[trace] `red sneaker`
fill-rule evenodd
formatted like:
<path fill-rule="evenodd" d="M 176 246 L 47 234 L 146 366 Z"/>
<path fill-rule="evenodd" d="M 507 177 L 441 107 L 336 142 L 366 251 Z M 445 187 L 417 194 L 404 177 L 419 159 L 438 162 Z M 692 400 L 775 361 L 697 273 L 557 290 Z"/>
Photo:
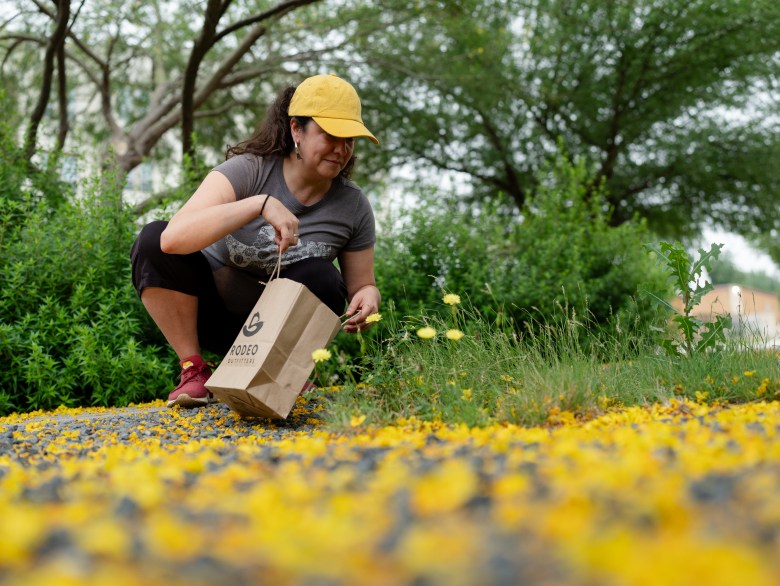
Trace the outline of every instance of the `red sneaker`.
<path fill-rule="evenodd" d="M 167 407 L 172 407 L 176 405 L 187 408 L 199 407 L 215 401 L 213 394 L 205 387 L 205 383 L 211 375 L 212 371 L 210 366 L 202 360 L 201 355 L 194 355 L 181 362 L 182 369 L 179 385 L 169 394 Z"/>

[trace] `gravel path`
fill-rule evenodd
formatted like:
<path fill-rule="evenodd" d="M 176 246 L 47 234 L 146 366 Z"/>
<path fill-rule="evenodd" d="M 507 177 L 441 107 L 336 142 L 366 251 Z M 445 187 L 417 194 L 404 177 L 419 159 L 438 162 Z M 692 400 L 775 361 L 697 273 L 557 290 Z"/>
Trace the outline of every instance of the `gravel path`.
<path fill-rule="evenodd" d="M 684 403 L 616 411 L 590 421 L 578 421 L 563 414 L 539 429 L 504 426 L 476 429 L 410 420 L 380 429 L 356 427 L 345 433 L 328 433 L 319 422 L 323 406 L 317 398 L 300 401 L 287 421 L 241 420 L 220 403 L 198 410 L 168 410 L 158 403 L 123 409 L 64 410 L 0 418 L 0 585 L 121 584 L 415 584 L 780 584 L 780 407 L 774 401 L 726 408 Z"/>

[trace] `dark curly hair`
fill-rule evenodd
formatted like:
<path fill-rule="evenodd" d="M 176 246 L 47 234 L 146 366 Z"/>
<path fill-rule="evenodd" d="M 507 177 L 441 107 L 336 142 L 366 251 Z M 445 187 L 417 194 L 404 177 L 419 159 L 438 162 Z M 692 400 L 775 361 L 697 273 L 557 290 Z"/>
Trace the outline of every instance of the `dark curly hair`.
<path fill-rule="evenodd" d="M 288 114 L 289 105 L 297 86 L 290 86 L 280 91 L 267 111 L 263 120 L 253 135 L 234 146 L 228 146 L 226 150 L 226 160 L 233 156 L 247 153 L 263 157 L 275 155 L 286 157 L 293 151 L 294 143 L 290 127 L 291 118 Z M 353 170 L 355 159 L 354 154 L 349 160 L 340 174 L 345 178 L 349 179 Z M 311 117 L 294 116 L 297 122 L 304 130 L 311 121 Z"/>

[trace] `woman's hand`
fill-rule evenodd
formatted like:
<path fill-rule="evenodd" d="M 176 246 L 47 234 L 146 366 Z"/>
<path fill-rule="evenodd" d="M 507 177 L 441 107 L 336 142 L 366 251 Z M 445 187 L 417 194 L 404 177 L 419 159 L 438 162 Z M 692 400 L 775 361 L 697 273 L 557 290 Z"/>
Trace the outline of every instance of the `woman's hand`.
<path fill-rule="evenodd" d="M 268 195 L 263 195 L 258 197 L 261 203 L 262 213 L 263 219 L 274 228 L 275 234 L 275 242 L 280 246 L 280 250 L 283 252 L 289 247 L 297 244 L 299 239 L 298 231 L 299 229 L 299 219 L 289 211 L 279 200 L 272 196 Z"/>
<path fill-rule="evenodd" d="M 346 314 L 349 318 L 342 328 L 349 333 L 356 333 L 365 329 L 371 325 L 364 321 L 368 316 L 378 311 L 381 299 L 374 276 L 374 249 L 371 247 L 360 251 L 342 252 L 339 258 L 339 265 L 347 287 L 349 303 Z"/>
<path fill-rule="evenodd" d="M 349 318 L 343 327 L 344 331 L 353 334 L 364 330 L 372 325 L 365 321 L 368 316 L 377 312 L 380 304 L 380 295 L 376 286 L 368 285 L 361 289 L 353 296 L 346 313 L 347 316 L 354 316 Z"/>

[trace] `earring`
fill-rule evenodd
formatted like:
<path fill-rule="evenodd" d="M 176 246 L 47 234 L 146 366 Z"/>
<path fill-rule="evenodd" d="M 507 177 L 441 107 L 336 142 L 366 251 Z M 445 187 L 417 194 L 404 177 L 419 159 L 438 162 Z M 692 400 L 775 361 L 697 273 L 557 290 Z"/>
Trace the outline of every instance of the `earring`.
<path fill-rule="evenodd" d="M 302 160 L 302 158 L 300 154 L 299 147 L 297 142 L 294 142 L 294 146 L 296 157 L 298 160 Z"/>

